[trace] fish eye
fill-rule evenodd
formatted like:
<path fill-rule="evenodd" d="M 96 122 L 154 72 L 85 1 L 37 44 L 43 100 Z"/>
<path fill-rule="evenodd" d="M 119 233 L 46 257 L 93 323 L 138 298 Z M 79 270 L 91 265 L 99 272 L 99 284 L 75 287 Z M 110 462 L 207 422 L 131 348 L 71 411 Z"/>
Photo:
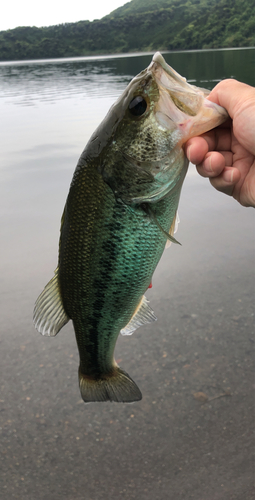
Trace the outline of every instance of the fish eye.
<path fill-rule="evenodd" d="M 146 112 L 147 108 L 147 103 L 143 96 L 137 96 L 133 98 L 129 104 L 128 108 L 131 114 L 136 117 L 140 117 L 141 116 Z"/>

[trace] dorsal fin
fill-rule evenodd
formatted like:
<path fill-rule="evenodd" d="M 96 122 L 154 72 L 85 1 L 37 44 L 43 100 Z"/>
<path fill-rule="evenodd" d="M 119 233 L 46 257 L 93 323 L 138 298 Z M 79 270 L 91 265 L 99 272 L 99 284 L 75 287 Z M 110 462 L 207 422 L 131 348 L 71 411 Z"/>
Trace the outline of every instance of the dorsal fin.
<path fill-rule="evenodd" d="M 147 324 L 156 321 L 157 319 L 153 311 L 149 305 L 149 302 L 144 295 L 142 298 L 134 314 L 129 322 L 126 326 L 126 327 L 122 329 L 120 333 L 123 335 L 131 335 L 136 329 L 145 324 Z"/>
<path fill-rule="evenodd" d="M 35 304 L 33 319 L 35 327 L 42 335 L 51 336 L 55 336 L 59 331 L 70 319 L 67 315 L 64 309 L 60 292 L 58 280 L 58 268 L 57 268 L 53 277 L 46 286 L 38 298 Z"/>

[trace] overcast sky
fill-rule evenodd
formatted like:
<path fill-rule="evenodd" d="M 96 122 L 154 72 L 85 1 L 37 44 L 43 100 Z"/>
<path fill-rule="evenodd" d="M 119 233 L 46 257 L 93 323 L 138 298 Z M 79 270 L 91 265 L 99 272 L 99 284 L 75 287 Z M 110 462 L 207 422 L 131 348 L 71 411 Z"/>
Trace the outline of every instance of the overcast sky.
<path fill-rule="evenodd" d="M 7 0 L 2 6 L 0 20 L 0 31 L 14 28 L 20 26 L 47 26 L 69 22 L 76 22 L 82 20 L 90 20 L 99 19 L 108 14 L 112 11 L 128 2 L 128 0 L 73 0 L 69 1 L 61 0 L 44 0 L 40 2 L 33 0 Z"/>

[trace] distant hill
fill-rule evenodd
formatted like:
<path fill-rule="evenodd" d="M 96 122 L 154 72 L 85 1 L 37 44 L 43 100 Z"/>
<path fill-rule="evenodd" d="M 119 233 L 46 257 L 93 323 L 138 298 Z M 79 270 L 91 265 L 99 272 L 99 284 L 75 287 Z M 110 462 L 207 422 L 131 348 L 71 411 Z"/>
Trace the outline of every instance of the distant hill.
<path fill-rule="evenodd" d="M 185 4 L 187 2 L 181 2 L 174 0 L 132 0 L 110 13 L 109 16 L 104 17 L 122 17 L 127 15 L 145 12 L 152 12 L 164 8 L 169 8 L 175 5 Z"/>
<path fill-rule="evenodd" d="M 139 51 L 170 50 L 180 50 L 229 47 L 255 46 L 255 15 L 254 2 L 250 0 L 132 0 L 101 19 L 92 22 L 83 21 L 40 28 L 32 27 L 20 27 L 10 30 L 0 32 L 0 61 L 68 57 L 112 53 L 119 53 Z"/>

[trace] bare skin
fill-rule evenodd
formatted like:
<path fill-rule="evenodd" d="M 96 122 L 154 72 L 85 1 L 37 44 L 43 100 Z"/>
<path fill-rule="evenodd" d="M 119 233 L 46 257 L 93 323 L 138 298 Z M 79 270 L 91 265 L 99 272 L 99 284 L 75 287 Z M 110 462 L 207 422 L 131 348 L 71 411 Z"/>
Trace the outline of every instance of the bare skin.
<path fill-rule="evenodd" d="M 242 205 L 248 207 L 255 207 L 255 88 L 232 79 L 227 79 L 219 83 L 211 92 L 208 99 L 222 106 L 228 111 L 230 119 L 222 125 L 199 137 L 195 137 L 187 141 L 185 145 L 185 151 L 188 158 L 191 162 L 197 165 L 197 169 L 199 174 L 204 177 L 209 177 L 211 184 L 218 190 L 233 197 Z"/>

